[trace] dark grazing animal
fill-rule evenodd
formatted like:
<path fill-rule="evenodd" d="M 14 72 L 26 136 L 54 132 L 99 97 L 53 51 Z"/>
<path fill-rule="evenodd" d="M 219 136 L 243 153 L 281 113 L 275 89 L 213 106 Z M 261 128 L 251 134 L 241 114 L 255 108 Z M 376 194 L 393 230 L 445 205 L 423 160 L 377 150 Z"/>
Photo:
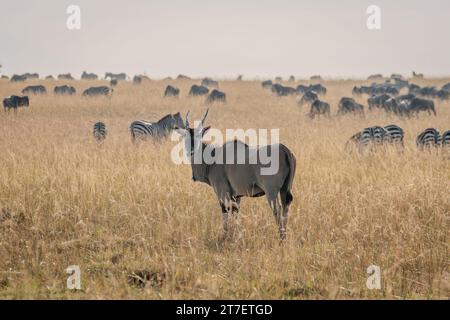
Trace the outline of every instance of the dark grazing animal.
<path fill-rule="evenodd" d="M 265 195 L 274 214 L 278 226 L 280 237 L 283 241 L 286 237 L 286 230 L 289 207 L 293 200 L 292 190 L 296 167 L 296 159 L 293 153 L 285 146 L 281 144 L 259 147 L 251 147 L 238 140 L 230 141 L 220 146 L 214 146 L 203 142 L 203 137 L 211 127 L 203 127 L 208 111 L 207 111 L 202 120 L 196 128 L 190 128 L 188 115 L 184 127 L 177 128 L 177 132 L 183 137 L 185 144 L 185 150 L 191 161 L 192 176 L 193 180 L 205 183 L 213 188 L 217 196 L 222 211 L 223 227 L 226 235 L 228 230 L 228 214 L 238 214 L 241 197 L 260 197 Z M 273 161 L 277 161 L 278 169 L 274 174 L 264 174 L 263 170 L 269 166 L 264 165 L 260 155 L 270 155 Z M 214 154 L 215 161 L 206 161 L 204 157 L 205 151 L 210 154 Z M 228 156 L 232 151 L 233 157 Z"/>
<path fill-rule="evenodd" d="M 83 92 L 83 96 L 102 96 L 100 95 L 107 96 L 110 92 L 110 88 L 105 86 L 100 86 L 98 87 L 91 87 L 87 89 Z"/>
<path fill-rule="evenodd" d="M 176 87 L 169 85 L 165 88 L 164 97 L 178 97 L 179 95 L 180 90 Z"/>
<path fill-rule="evenodd" d="M 11 108 L 14 109 L 14 112 L 17 112 L 18 107 L 29 107 L 29 100 L 28 96 L 19 96 L 13 95 L 9 97 L 8 97 L 3 100 L 3 104 L 5 112 L 10 110 Z"/>
<path fill-rule="evenodd" d="M 288 80 L 290 82 L 295 82 L 295 76 L 291 75 Z"/>
<path fill-rule="evenodd" d="M 283 85 L 277 83 L 272 85 L 272 92 L 276 94 L 278 96 L 286 96 L 295 94 L 296 92 L 295 88 L 283 86 Z"/>
<path fill-rule="evenodd" d="M 22 75 L 18 75 L 16 74 L 11 77 L 10 82 L 25 82 L 23 81 L 27 80 L 26 76 Z"/>
<path fill-rule="evenodd" d="M 422 150 L 425 149 L 429 149 L 432 147 L 438 147 L 440 143 L 440 138 L 441 140 L 440 134 L 438 130 L 434 128 L 427 128 L 417 136 L 416 143 L 417 147 Z"/>
<path fill-rule="evenodd" d="M 312 104 L 315 101 L 319 99 L 317 94 L 315 92 L 311 91 L 307 91 L 298 102 L 298 105 L 301 107 L 308 104 Z"/>
<path fill-rule="evenodd" d="M 201 96 L 205 95 L 209 93 L 209 89 L 207 87 L 203 86 L 193 85 L 190 90 L 189 92 L 189 96 Z"/>
<path fill-rule="evenodd" d="M 146 139 L 151 138 L 155 141 L 159 141 L 168 137 L 171 132 L 177 127 L 183 127 L 183 121 L 179 112 L 175 114 L 171 114 L 167 115 L 161 119 L 157 122 L 152 122 L 144 120 L 138 120 L 131 123 L 130 128 L 131 136 L 133 141 Z"/>
<path fill-rule="evenodd" d="M 137 85 L 142 83 L 142 78 L 143 80 L 142 76 L 136 75 L 133 78 L 133 84 Z"/>
<path fill-rule="evenodd" d="M 59 95 L 75 95 L 76 93 L 76 89 L 72 86 L 64 85 L 62 86 L 55 86 L 54 90 L 54 94 Z"/>
<path fill-rule="evenodd" d="M 126 80 L 127 76 L 126 73 L 122 73 L 114 74 L 116 73 L 107 72 L 106 74 L 105 72 L 105 77 L 103 78 L 108 79 L 108 77 L 111 81 L 113 79 L 120 80 Z"/>
<path fill-rule="evenodd" d="M 118 80 L 114 78 L 115 79 L 111 79 L 110 82 L 110 87 L 116 87 L 118 84 Z"/>
<path fill-rule="evenodd" d="M 441 90 L 450 91 L 450 83 L 448 83 L 444 85 L 443 86 Z"/>
<path fill-rule="evenodd" d="M 59 74 L 57 77 L 58 80 L 74 80 L 74 79 L 70 73 L 66 73 L 68 74 Z"/>
<path fill-rule="evenodd" d="M 22 94 L 45 94 L 47 93 L 47 89 L 42 85 L 37 85 L 33 86 L 28 86 L 22 90 Z"/>
<path fill-rule="evenodd" d="M 51 75 L 49 75 L 44 78 L 47 80 L 54 80 L 54 77 Z"/>
<path fill-rule="evenodd" d="M 309 115 L 310 118 L 313 119 L 317 116 L 319 116 L 324 115 L 329 117 L 330 115 L 330 106 L 328 103 L 318 100 L 316 100 L 312 103 L 311 108 Z"/>
<path fill-rule="evenodd" d="M 265 80 L 267 81 L 263 81 L 261 84 L 263 88 L 267 89 L 271 89 L 273 84 L 274 83 L 270 80 Z"/>
<path fill-rule="evenodd" d="M 337 114 L 339 115 L 343 115 L 351 113 L 360 114 L 358 115 L 364 116 L 364 106 L 358 103 L 352 98 L 346 97 L 342 97 L 338 105 L 338 110 Z"/>
<path fill-rule="evenodd" d="M 202 86 L 207 87 L 213 87 L 218 88 L 219 84 L 218 82 L 212 79 L 208 78 L 204 78 L 201 83 Z"/>
<path fill-rule="evenodd" d="M 179 74 L 176 79 L 177 80 L 190 80 L 191 78 L 185 75 L 181 74 Z"/>
<path fill-rule="evenodd" d="M 106 139 L 107 135 L 107 130 L 106 126 L 104 122 L 98 122 L 94 124 L 93 129 L 93 135 L 95 139 L 99 142 L 100 142 Z"/>
<path fill-rule="evenodd" d="M 93 73 L 88 73 L 85 71 L 84 70 L 81 76 L 81 79 L 84 80 L 96 80 L 98 79 L 98 75 L 97 75 Z"/>
<path fill-rule="evenodd" d="M 206 103 L 209 104 L 216 102 L 226 102 L 226 94 L 216 89 L 214 89 L 209 95 L 207 98 Z"/>
<path fill-rule="evenodd" d="M 318 94 L 320 95 L 324 95 L 328 92 L 327 91 L 326 87 L 321 84 L 314 84 L 316 85 L 311 85 L 309 86 L 309 90 L 313 91 Z"/>
<path fill-rule="evenodd" d="M 433 114 L 436 116 L 434 101 L 425 99 L 418 98 L 414 98 L 410 103 L 408 106 L 408 110 L 409 114 L 417 116 L 421 111 L 425 112 L 426 111 L 429 115 Z"/>
<path fill-rule="evenodd" d="M 384 106 L 385 102 L 391 98 L 391 96 L 387 94 L 383 94 L 381 95 L 373 95 L 367 100 L 369 108 L 369 110 L 372 110 L 374 108 L 381 108 Z"/>

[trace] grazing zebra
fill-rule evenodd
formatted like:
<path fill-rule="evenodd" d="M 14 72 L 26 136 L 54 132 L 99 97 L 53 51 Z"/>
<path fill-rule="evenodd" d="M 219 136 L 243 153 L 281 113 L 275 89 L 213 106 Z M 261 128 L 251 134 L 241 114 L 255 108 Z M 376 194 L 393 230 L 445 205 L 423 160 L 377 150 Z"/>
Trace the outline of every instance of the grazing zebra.
<path fill-rule="evenodd" d="M 161 119 L 157 122 L 151 122 L 143 120 L 138 120 L 131 123 L 130 128 L 132 139 L 134 142 L 138 139 L 142 140 L 148 138 L 153 138 L 157 140 L 163 139 L 168 137 L 171 132 L 177 127 L 183 127 L 184 124 L 179 112 L 173 115 L 171 114 L 167 115 Z"/>
<path fill-rule="evenodd" d="M 106 139 L 107 134 L 107 130 L 106 126 L 104 122 L 98 122 L 94 124 L 93 129 L 93 135 L 95 139 L 99 142 L 100 142 Z"/>
<path fill-rule="evenodd" d="M 442 147 L 450 148 L 450 130 L 447 131 L 442 134 L 441 140 L 441 143 Z"/>
<path fill-rule="evenodd" d="M 393 124 L 384 127 L 385 132 L 386 132 L 385 136 L 385 140 L 386 142 L 398 145 L 404 146 L 403 140 L 404 138 L 404 130 L 398 126 Z"/>
<path fill-rule="evenodd" d="M 439 146 L 441 138 L 440 135 L 439 131 L 434 128 L 428 128 L 425 130 L 417 136 L 416 143 L 418 148 L 421 149 L 435 147 Z"/>
<path fill-rule="evenodd" d="M 356 146 L 360 152 L 367 150 L 372 150 L 372 147 L 374 147 L 382 145 L 386 138 L 385 138 L 387 133 L 385 129 L 379 126 L 374 126 L 372 127 L 368 127 L 352 136 L 346 144 L 345 149 L 349 152 L 351 146 Z"/>

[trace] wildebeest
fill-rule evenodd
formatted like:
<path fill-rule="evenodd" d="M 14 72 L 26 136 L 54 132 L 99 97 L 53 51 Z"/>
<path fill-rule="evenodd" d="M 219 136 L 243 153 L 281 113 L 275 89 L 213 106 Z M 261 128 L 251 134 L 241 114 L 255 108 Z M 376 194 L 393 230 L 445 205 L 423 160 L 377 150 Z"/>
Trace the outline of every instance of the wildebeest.
<path fill-rule="evenodd" d="M 370 75 L 367 79 L 368 80 L 379 80 L 383 79 L 383 75 L 381 74 L 372 74 L 374 75 Z"/>
<path fill-rule="evenodd" d="M 48 75 L 44 78 L 47 80 L 54 80 L 54 77 L 52 75 Z"/>
<path fill-rule="evenodd" d="M 222 213 L 224 231 L 227 235 L 228 227 L 228 214 L 238 214 L 241 197 L 260 197 L 265 195 L 274 214 L 279 229 L 280 239 L 285 240 L 289 206 L 293 200 L 292 190 L 296 167 L 296 159 L 294 155 L 287 147 L 282 144 L 271 145 L 262 147 L 251 147 L 240 141 L 236 140 L 228 142 L 220 146 L 214 146 L 203 142 L 203 138 L 210 128 L 204 126 L 208 111 L 195 129 L 190 127 L 188 115 L 187 114 L 185 126 L 177 128 L 177 132 L 183 137 L 185 144 L 185 150 L 191 161 L 192 179 L 210 185 L 215 191 Z M 273 174 L 264 174 L 263 170 L 275 161 L 279 169 Z M 261 155 L 270 155 L 272 161 L 268 164 L 263 164 Z M 214 154 L 214 161 L 205 161 L 204 153 Z M 228 156 L 232 151 L 233 157 Z"/>
<path fill-rule="evenodd" d="M 96 87 L 91 87 L 87 89 L 83 92 L 83 96 L 96 96 L 103 95 L 105 96 L 109 94 L 110 92 L 110 88 L 105 86 L 100 86 Z"/>
<path fill-rule="evenodd" d="M 441 90 L 450 91 L 450 83 L 448 83 L 444 85 L 443 86 L 441 89 Z"/>
<path fill-rule="evenodd" d="M 311 104 L 315 101 L 319 99 L 317 94 L 313 91 L 307 91 L 298 102 L 298 105 L 301 107 L 307 104 Z"/>
<path fill-rule="evenodd" d="M 201 82 L 201 85 L 205 87 L 214 87 L 218 88 L 219 84 L 218 82 L 212 79 L 208 78 L 204 78 Z"/>
<path fill-rule="evenodd" d="M 424 75 L 419 73 L 419 74 L 414 71 L 411 73 L 413 74 L 413 78 L 419 79 L 423 79 L 424 77 Z"/>
<path fill-rule="evenodd" d="M 169 135 L 175 128 L 183 126 L 183 120 L 179 112 L 175 114 L 171 114 L 167 115 L 161 119 L 157 122 L 152 122 L 144 120 L 139 120 L 132 122 L 130 126 L 130 130 L 131 136 L 133 141 L 146 139 L 148 138 L 152 138 L 156 141 L 163 139 L 168 137 Z"/>
<path fill-rule="evenodd" d="M 373 95 L 367 100 L 369 109 L 370 110 L 374 108 L 381 108 L 384 106 L 385 102 L 391 98 L 392 97 L 387 94 L 384 94 L 380 95 Z"/>
<path fill-rule="evenodd" d="M 273 82 L 270 80 L 266 80 L 261 83 L 262 87 L 266 89 L 271 88 L 272 88 Z"/>
<path fill-rule="evenodd" d="M 1 79 L 8 80 L 9 80 L 9 77 L 5 75 L 3 75 L 2 74 Z"/>
<path fill-rule="evenodd" d="M 185 75 L 181 74 L 179 74 L 176 79 L 179 80 L 190 80 L 191 78 Z"/>
<path fill-rule="evenodd" d="M 295 88 L 283 86 L 283 85 L 277 83 L 272 85 L 272 89 L 271 89 L 274 94 L 275 92 L 277 96 L 286 96 L 295 94 L 296 92 Z"/>
<path fill-rule="evenodd" d="M 26 80 L 27 80 L 26 76 L 22 75 L 18 75 L 16 74 L 11 77 L 10 82 L 22 82 Z"/>
<path fill-rule="evenodd" d="M 216 102 L 226 102 L 226 94 L 216 89 L 214 89 L 208 96 L 206 102 L 208 104 Z"/>
<path fill-rule="evenodd" d="M 165 90 L 164 95 L 164 97 L 178 97 L 179 95 L 180 90 L 178 88 L 171 85 L 168 85 Z"/>
<path fill-rule="evenodd" d="M 93 135 L 95 139 L 99 142 L 100 142 L 106 139 L 107 134 L 107 130 L 106 126 L 104 122 L 98 122 L 94 124 L 93 129 Z"/>
<path fill-rule="evenodd" d="M 190 90 L 189 92 L 189 96 L 201 96 L 205 95 L 209 93 L 209 89 L 207 87 L 203 86 L 193 85 Z"/>
<path fill-rule="evenodd" d="M 3 101 L 4 111 L 9 111 L 12 107 L 16 113 L 17 112 L 17 108 L 20 107 L 28 107 L 29 105 L 29 100 L 28 96 L 24 96 L 20 97 L 21 96 L 12 95 L 12 96 L 5 98 Z"/>
<path fill-rule="evenodd" d="M 239 81 L 242 81 L 243 79 L 243 75 L 238 75 L 237 79 L 235 80 Z"/>
<path fill-rule="evenodd" d="M 74 80 L 74 79 L 71 74 L 72 73 L 69 73 L 65 74 L 59 74 L 57 77 L 58 80 Z"/>
<path fill-rule="evenodd" d="M 295 76 L 291 75 L 288 80 L 290 82 L 295 82 Z"/>
<path fill-rule="evenodd" d="M 47 93 L 47 89 L 42 85 L 37 85 L 33 86 L 28 86 L 22 90 L 22 94 L 45 94 Z"/>
<path fill-rule="evenodd" d="M 133 77 L 133 84 L 137 85 L 142 83 L 142 76 L 136 75 Z"/>
<path fill-rule="evenodd" d="M 76 89 L 72 86 L 64 85 L 62 86 L 55 86 L 54 90 L 54 94 L 59 95 L 72 95 L 76 94 Z"/>
<path fill-rule="evenodd" d="M 364 114 L 364 106 L 356 102 L 353 98 L 343 97 L 340 101 L 338 105 L 338 110 L 337 114 L 340 115 L 344 115 L 350 113 L 355 113 L 363 116 Z"/>
<path fill-rule="evenodd" d="M 97 75 L 93 73 L 88 73 L 85 71 L 84 70 L 81 76 L 81 79 L 84 80 L 96 80 L 98 79 L 98 75 Z"/>
<path fill-rule="evenodd" d="M 327 93 L 327 89 L 321 84 L 313 84 L 315 85 L 310 85 L 309 88 L 310 91 L 314 91 L 316 93 L 320 95 L 325 95 Z"/>
<path fill-rule="evenodd" d="M 328 103 L 318 100 L 316 100 L 312 103 L 311 108 L 311 109 L 309 113 L 309 117 L 312 119 L 314 119 L 316 115 L 317 116 L 325 115 L 329 117 L 330 115 L 330 106 Z"/>
<path fill-rule="evenodd" d="M 410 115 L 418 115 L 420 111 L 427 111 L 430 116 L 432 113 L 436 116 L 435 106 L 433 101 L 431 100 L 424 99 L 418 98 L 414 98 L 410 103 L 408 106 L 408 111 Z"/>
<path fill-rule="evenodd" d="M 110 80 L 110 87 L 116 87 L 118 84 L 118 80 L 114 78 Z"/>
<path fill-rule="evenodd" d="M 427 128 L 417 136 L 416 143 L 417 147 L 420 149 L 435 147 L 438 147 L 440 143 L 440 138 L 441 140 L 440 134 L 438 130 L 434 128 Z"/>
<path fill-rule="evenodd" d="M 310 77 L 310 80 L 313 81 L 321 81 L 322 79 L 323 78 L 319 75 L 314 75 Z"/>
<path fill-rule="evenodd" d="M 122 73 L 114 74 L 116 73 L 106 72 L 105 75 L 104 79 L 108 79 L 108 77 L 111 81 L 113 79 L 120 80 L 126 80 L 127 76 L 126 73 Z"/>

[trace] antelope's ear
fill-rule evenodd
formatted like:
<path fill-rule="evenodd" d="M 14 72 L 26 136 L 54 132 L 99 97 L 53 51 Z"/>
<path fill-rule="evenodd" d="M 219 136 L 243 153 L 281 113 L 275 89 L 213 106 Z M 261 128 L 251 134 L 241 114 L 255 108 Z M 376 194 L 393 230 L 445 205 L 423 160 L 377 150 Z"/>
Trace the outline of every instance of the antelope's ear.
<path fill-rule="evenodd" d="M 211 127 L 212 126 L 208 126 L 202 129 L 202 136 L 204 136 Z"/>
<path fill-rule="evenodd" d="M 177 133 L 183 137 L 187 136 L 188 132 L 186 129 L 176 126 L 175 128 L 174 126 L 174 129 Z"/>

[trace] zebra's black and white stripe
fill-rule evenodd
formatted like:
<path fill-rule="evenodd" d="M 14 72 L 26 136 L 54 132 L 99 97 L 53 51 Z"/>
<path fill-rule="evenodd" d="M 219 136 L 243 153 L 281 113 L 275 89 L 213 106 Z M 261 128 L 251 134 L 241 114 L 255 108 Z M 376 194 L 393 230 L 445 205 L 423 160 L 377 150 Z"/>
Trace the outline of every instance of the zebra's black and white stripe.
<path fill-rule="evenodd" d="M 94 124 L 93 129 L 93 135 L 96 140 L 100 142 L 101 141 L 105 140 L 107 135 L 107 130 L 106 126 L 104 122 L 98 122 Z"/>
<path fill-rule="evenodd" d="M 442 134 L 441 140 L 441 143 L 442 147 L 450 148 L 450 130 L 447 131 Z"/>
<path fill-rule="evenodd" d="M 439 131 L 434 128 L 428 128 L 425 130 L 417 136 L 416 142 L 417 146 L 421 149 L 439 146 L 441 138 L 440 135 Z"/>
<path fill-rule="evenodd" d="M 386 133 L 385 137 L 385 141 L 389 142 L 390 143 L 397 144 L 403 146 L 404 133 L 403 129 L 396 125 L 392 124 L 392 125 L 385 126 L 384 129 Z"/>
<path fill-rule="evenodd" d="M 179 113 L 173 115 L 169 114 L 164 117 L 157 122 L 152 122 L 143 120 L 139 120 L 132 122 L 130 126 L 130 130 L 133 141 L 149 138 L 160 139 L 167 138 L 172 131 L 175 127 L 183 127 L 184 125 L 183 121 Z"/>

